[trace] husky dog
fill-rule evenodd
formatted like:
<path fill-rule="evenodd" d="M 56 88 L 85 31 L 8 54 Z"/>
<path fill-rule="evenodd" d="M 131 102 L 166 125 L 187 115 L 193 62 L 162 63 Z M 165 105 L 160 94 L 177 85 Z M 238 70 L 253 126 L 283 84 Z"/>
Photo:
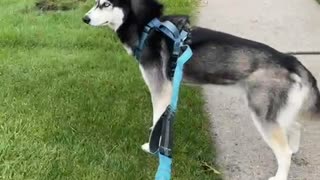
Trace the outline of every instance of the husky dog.
<path fill-rule="evenodd" d="M 127 52 L 132 55 L 145 26 L 154 18 L 158 18 L 162 21 L 169 20 L 180 29 L 188 30 L 191 35 L 188 42 L 194 53 L 193 58 L 184 66 L 184 82 L 200 84 L 237 85 L 244 90 L 248 106 L 254 123 L 266 142 L 273 151 L 278 163 L 278 169 L 275 176 L 268 180 L 287 180 L 292 154 L 298 152 L 300 139 L 300 124 L 296 121 L 304 115 L 320 121 L 320 95 L 316 80 L 309 70 L 294 57 L 280 52 L 264 44 L 200 27 L 190 27 L 187 16 L 162 16 L 163 6 L 155 0 L 97 0 L 93 8 L 84 16 L 83 21 L 91 26 L 108 26 L 115 31 Z M 153 124 L 155 124 L 169 104 L 172 92 L 171 72 L 173 63 L 171 56 L 172 44 L 164 35 L 156 31 L 152 31 L 149 35 L 146 44 L 139 61 L 139 66 L 143 77 L 150 91 L 153 108 Z M 149 146 L 145 143 L 142 147 L 147 151 Z"/>

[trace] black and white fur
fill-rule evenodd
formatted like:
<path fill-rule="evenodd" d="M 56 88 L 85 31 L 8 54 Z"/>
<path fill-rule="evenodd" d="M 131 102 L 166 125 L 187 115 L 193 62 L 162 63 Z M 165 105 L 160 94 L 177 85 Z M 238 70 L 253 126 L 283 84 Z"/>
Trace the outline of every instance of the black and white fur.
<path fill-rule="evenodd" d="M 264 44 L 233 36 L 228 34 L 199 27 L 192 27 L 189 43 L 194 53 L 193 58 L 185 65 L 184 74 L 184 81 L 188 83 L 203 84 L 236 85 L 244 90 L 248 106 L 254 123 L 266 142 L 274 152 L 278 163 L 278 169 L 276 175 L 268 180 L 287 180 L 292 154 L 298 152 L 300 140 L 300 125 L 297 120 L 306 114 L 313 118 L 320 119 L 320 95 L 316 80 L 310 72 L 294 57 L 280 52 Z M 96 5 L 83 17 L 84 22 L 93 26 L 109 26 L 116 32 L 128 53 L 132 53 L 140 37 L 145 25 L 155 17 L 165 20 L 170 20 L 180 28 L 188 28 L 188 18 L 184 16 L 162 16 L 162 5 L 155 0 L 97 0 Z M 170 102 L 172 90 L 172 85 L 169 74 L 170 68 L 170 42 L 161 34 L 154 31 L 148 36 L 147 45 L 143 51 L 139 66 L 143 77 L 151 93 L 153 109 L 153 124 L 155 124 Z M 150 147 L 146 144 L 142 146 L 146 150 Z"/>

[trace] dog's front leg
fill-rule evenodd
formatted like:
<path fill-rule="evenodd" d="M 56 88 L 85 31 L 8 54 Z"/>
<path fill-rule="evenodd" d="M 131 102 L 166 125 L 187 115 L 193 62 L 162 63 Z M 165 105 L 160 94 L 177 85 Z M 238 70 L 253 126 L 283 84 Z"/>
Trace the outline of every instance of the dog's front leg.
<path fill-rule="evenodd" d="M 165 74 L 163 74 L 163 70 L 157 66 L 144 68 L 143 66 L 139 66 L 142 73 L 144 79 L 150 91 L 153 109 L 153 127 L 152 125 L 151 130 L 155 125 L 170 103 L 172 92 L 172 82 L 167 79 Z M 143 150 L 149 152 L 149 143 L 145 143 L 142 147 Z"/>
<path fill-rule="evenodd" d="M 163 83 L 160 91 L 159 92 L 155 91 L 150 91 L 151 95 L 152 104 L 153 108 L 153 125 L 151 128 L 152 130 L 155 125 L 160 118 L 170 103 L 172 92 L 172 88 L 171 81 L 167 81 Z"/>

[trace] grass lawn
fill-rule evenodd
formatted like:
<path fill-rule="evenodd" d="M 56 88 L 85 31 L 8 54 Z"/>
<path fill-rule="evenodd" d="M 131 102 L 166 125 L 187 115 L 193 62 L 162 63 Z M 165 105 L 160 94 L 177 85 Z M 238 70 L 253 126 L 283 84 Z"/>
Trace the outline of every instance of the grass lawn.
<path fill-rule="evenodd" d="M 147 141 L 152 114 L 149 93 L 140 75 L 136 62 L 126 54 L 114 34 L 104 28 L 93 28 L 82 23 L 81 19 L 85 12 L 93 5 L 94 1 L 81 2 L 74 10 L 53 12 L 42 12 L 35 9 L 35 0 L 0 0 L 0 139 L 0 179 L 12 180 L 29 179 L 57 180 L 64 179 L 77 180 L 84 179 L 88 180 L 153 179 L 157 166 L 157 159 L 145 153 L 140 149 L 140 145 Z M 203 166 L 202 161 L 212 164 L 214 157 L 209 135 L 207 118 L 203 111 L 203 101 L 197 89 L 183 88 L 175 131 L 174 179 L 189 180 L 221 179 Z M 191 12 L 192 6 L 196 5 L 196 0 L 165 0 L 168 8 L 167 13 L 182 13 Z"/>

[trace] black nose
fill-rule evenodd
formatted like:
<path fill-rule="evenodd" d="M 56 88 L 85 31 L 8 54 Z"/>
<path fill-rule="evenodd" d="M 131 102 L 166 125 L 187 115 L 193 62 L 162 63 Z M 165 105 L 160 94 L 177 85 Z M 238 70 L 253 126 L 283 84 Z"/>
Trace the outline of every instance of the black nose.
<path fill-rule="evenodd" d="M 84 22 L 88 24 L 90 23 L 90 18 L 87 16 L 85 16 L 82 18 L 83 22 Z"/>

